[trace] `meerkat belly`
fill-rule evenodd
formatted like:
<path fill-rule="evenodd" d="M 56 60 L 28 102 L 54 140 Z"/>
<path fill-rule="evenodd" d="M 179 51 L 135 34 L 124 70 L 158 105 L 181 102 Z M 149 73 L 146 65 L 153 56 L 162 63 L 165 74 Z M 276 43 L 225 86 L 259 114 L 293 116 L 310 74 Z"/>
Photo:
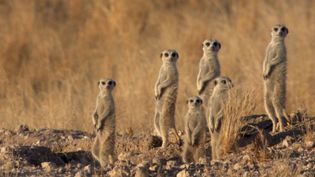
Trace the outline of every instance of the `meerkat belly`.
<path fill-rule="evenodd" d="M 286 77 L 287 73 L 287 64 L 286 62 L 282 62 L 278 64 L 272 68 L 271 74 L 269 79 L 267 80 L 267 84 L 269 85 L 276 86 L 280 85 L 280 86 L 285 84 Z"/>
<path fill-rule="evenodd" d="M 162 97 L 163 102 L 174 103 L 176 102 L 177 94 L 177 84 L 172 84 L 174 85 L 167 87 L 169 88 L 166 88 Z"/>

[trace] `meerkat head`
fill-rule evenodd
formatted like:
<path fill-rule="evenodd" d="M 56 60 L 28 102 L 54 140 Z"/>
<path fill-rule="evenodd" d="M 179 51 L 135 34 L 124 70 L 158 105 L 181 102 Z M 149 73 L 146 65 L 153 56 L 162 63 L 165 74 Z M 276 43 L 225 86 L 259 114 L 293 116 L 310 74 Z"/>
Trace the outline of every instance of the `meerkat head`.
<path fill-rule="evenodd" d="M 112 91 L 116 85 L 116 82 L 114 80 L 110 79 L 100 79 L 98 82 L 98 84 L 100 91 Z"/>
<path fill-rule="evenodd" d="M 278 24 L 278 25 L 273 26 L 271 33 L 272 38 L 273 37 L 276 37 L 285 38 L 289 32 L 287 27 L 283 25 Z"/>
<path fill-rule="evenodd" d="M 202 106 L 203 102 L 203 101 L 200 97 L 196 96 L 188 98 L 187 103 L 189 108 L 198 108 Z"/>
<path fill-rule="evenodd" d="M 215 89 L 222 90 L 228 90 L 232 88 L 233 86 L 233 84 L 230 78 L 225 76 L 221 76 L 223 77 L 219 77 L 214 80 L 214 85 Z"/>
<path fill-rule="evenodd" d="M 202 44 L 203 52 L 206 53 L 216 53 L 220 50 L 221 46 L 221 44 L 218 40 L 214 39 L 209 39 L 205 40 Z"/>
<path fill-rule="evenodd" d="M 160 57 L 162 59 L 163 63 L 174 63 L 178 60 L 179 56 L 176 50 L 165 50 L 161 52 Z"/>

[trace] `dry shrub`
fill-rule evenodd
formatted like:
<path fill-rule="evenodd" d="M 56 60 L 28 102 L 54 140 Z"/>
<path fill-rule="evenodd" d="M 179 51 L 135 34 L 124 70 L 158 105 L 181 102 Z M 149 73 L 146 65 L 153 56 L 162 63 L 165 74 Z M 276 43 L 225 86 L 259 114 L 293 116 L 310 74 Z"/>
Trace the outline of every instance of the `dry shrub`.
<path fill-rule="evenodd" d="M 239 138 L 241 127 L 245 124 L 241 121 L 241 117 L 251 114 L 255 111 L 256 106 L 254 101 L 253 99 L 255 95 L 253 90 L 247 90 L 245 89 L 243 90 L 235 88 L 235 89 L 231 88 L 233 89 L 229 92 L 229 98 L 226 105 L 224 109 L 224 117 L 222 122 L 222 126 L 220 132 L 221 132 L 220 136 L 222 147 L 223 153 L 228 153 L 234 151 L 236 151 L 238 147 L 237 143 Z"/>
<path fill-rule="evenodd" d="M 257 112 L 264 112 L 263 106 L 262 65 L 265 48 L 270 38 L 270 27 L 277 23 L 285 23 L 290 31 L 287 39 L 288 55 L 288 111 L 296 109 L 297 105 L 304 104 L 312 114 L 315 109 L 315 93 L 314 86 L 315 75 L 313 74 L 315 50 L 315 22 L 314 0 L 288 1 L 258 1 L 202 0 L 198 1 L 160 0 L 136 0 L 131 3 L 127 0 L 112 1 L 62 0 L 27 0 L 1 0 L 0 5 L 0 111 L 1 127 L 13 128 L 20 124 L 27 124 L 32 127 L 70 128 L 75 129 L 92 130 L 90 115 L 95 105 L 95 98 L 98 92 L 96 81 L 102 77 L 111 77 L 118 82 L 114 94 L 117 105 L 117 124 L 119 130 L 131 128 L 137 131 L 153 130 L 154 100 L 153 88 L 161 62 L 158 54 L 164 49 L 171 48 L 178 50 L 180 57 L 178 64 L 180 77 L 176 116 L 176 123 L 179 129 L 183 128 L 183 119 L 186 109 L 185 101 L 188 96 L 196 94 L 196 81 L 199 60 L 202 54 L 201 43 L 206 38 L 216 38 L 223 44 L 219 54 L 223 74 L 232 76 L 235 83 L 244 87 L 255 87 L 256 91 L 254 101 L 257 105 Z"/>
<path fill-rule="evenodd" d="M 289 165 L 290 161 L 289 159 L 285 159 L 285 160 L 278 161 L 274 161 L 272 165 L 270 170 L 267 171 L 267 176 L 270 177 L 296 177 L 300 174 L 300 170 L 298 166 L 294 164 Z"/>

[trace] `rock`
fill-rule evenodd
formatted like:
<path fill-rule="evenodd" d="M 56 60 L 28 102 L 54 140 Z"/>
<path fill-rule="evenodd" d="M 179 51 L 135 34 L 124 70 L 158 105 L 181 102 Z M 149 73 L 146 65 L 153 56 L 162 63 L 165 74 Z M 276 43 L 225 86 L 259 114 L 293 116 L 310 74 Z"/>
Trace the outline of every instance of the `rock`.
<path fill-rule="evenodd" d="M 131 153 L 120 153 L 118 156 L 118 160 L 121 161 L 128 161 L 126 160 L 130 159 Z"/>
<path fill-rule="evenodd" d="M 287 148 L 291 145 L 293 144 L 294 138 L 293 138 L 289 136 L 287 136 L 282 142 L 282 147 Z"/>
<path fill-rule="evenodd" d="M 53 166 L 54 165 L 50 162 L 43 162 L 42 161 L 41 166 L 44 170 L 48 172 L 52 170 Z"/>
<path fill-rule="evenodd" d="M 88 165 L 83 168 L 84 173 L 91 174 L 92 173 L 92 169 L 91 165 Z"/>
<path fill-rule="evenodd" d="M 1 147 L 0 152 L 0 153 L 5 154 L 9 152 L 9 148 L 7 147 Z"/>
<path fill-rule="evenodd" d="M 238 163 L 236 163 L 233 167 L 234 170 L 239 171 L 237 170 L 241 169 L 241 165 Z"/>
<path fill-rule="evenodd" d="M 76 177 L 84 177 L 84 174 L 80 171 L 76 173 L 75 176 Z"/>
<path fill-rule="evenodd" d="M 172 169 L 176 164 L 176 161 L 172 160 L 171 161 L 167 161 L 166 164 L 165 168 L 168 170 Z"/>
<path fill-rule="evenodd" d="M 181 171 L 178 173 L 177 173 L 176 177 L 189 177 L 190 176 L 188 171 L 187 170 L 183 170 Z"/>
<path fill-rule="evenodd" d="M 315 141 L 310 140 L 306 140 L 308 141 L 305 141 L 305 147 L 308 148 L 313 148 L 315 145 Z"/>
<path fill-rule="evenodd" d="M 159 166 L 155 164 L 155 165 L 149 167 L 149 170 L 152 171 L 157 171 Z"/>

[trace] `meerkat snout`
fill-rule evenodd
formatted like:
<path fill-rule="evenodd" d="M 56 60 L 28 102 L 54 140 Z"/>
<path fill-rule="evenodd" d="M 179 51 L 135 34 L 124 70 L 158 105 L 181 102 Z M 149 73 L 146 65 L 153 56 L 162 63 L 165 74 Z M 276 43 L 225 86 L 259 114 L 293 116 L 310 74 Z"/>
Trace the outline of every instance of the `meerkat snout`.
<path fill-rule="evenodd" d="M 275 25 L 272 29 L 272 33 L 271 31 L 272 36 L 286 37 L 289 32 L 287 27 L 283 25 Z"/>
<path fill-rule="evenodd" d="M 177 61 L 179 57 L 178 53 L 174 50 L 167 50 L 163 51 L 160 55 L 160 57 L 161 57 L 163 61 L 174 62 L 176 62 Z"/>
<path fill-rule="evenodd" d="M 214 85 L 215 87 L 219 87 L 223 89 L 230 89 L 234 86 L 230 78 L 226 77 L 221 77 L 214 80 Z"/>
<path fill-rule="evenodd" d="M 111 90 L 116 86 L 116 82 L 114 80 L 110 79 L 101 79 L 98 83 L 100 90 L 103 90 L 108 89 L 106 90 Z"/>
<path fill-rule="evenodd" d="M 205 51 L 218 52 L 220 50 L 221 46 L 220 42 L 219 41 L 215 39 L 212 39 L 208 40 L 208 39 L 204 41 L 203 44 L 203 50 Z"/>
<path fill-rule="evenodd" d="M 187 101 L 187 103 L 190 107 L 194 107 L 202 105 L 203 102 L 201 98 L 196 96 L 196 97 L 189 98 Z"/>

